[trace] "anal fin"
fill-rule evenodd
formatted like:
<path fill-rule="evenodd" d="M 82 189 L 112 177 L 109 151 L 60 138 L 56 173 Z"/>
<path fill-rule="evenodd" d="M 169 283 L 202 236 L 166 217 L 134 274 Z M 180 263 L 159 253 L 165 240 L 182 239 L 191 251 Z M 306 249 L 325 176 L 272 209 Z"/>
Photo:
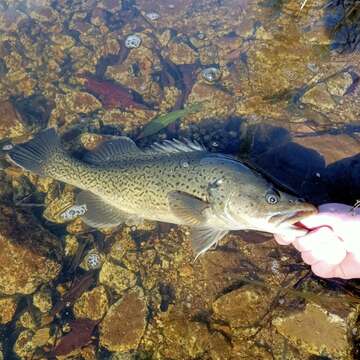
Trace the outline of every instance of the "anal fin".
<path fill-rule="evenodd" d="M 208 227 L 194 227 L 191 232 L 192 246 L 193 250 L 195 254 L 195 260 L 223 238 L 228 232 L 227 230 L 216 229 Z"/>
<path fill-rule="evenodd" d="M 90 192 L 86 191 L 81 191 L 78 195 L 76 199 L 76 205 L 86 205 L 86 210 L 85 214 L 81 216 L 81 219 L 88 225 L 95 228 L 108 228 L 115 227 L 123 223 L 127 223 L 131 222 L 131 219 L 134 219 L 134 215 L 125 212 L 117 208 L 106 202 L 98 196 Z"/>

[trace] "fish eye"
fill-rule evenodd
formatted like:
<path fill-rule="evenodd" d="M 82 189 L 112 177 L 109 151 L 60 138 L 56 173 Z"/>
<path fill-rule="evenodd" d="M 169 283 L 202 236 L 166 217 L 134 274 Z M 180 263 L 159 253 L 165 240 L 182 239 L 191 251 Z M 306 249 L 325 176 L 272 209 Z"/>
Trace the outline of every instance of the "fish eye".
<path fill-rule="evenodd" d="M 272 205 L 278 203 L 278 202 L 280 198 L 277 194 L 273 193 L 267 193 L 265 197 L 267 202 Z"/>

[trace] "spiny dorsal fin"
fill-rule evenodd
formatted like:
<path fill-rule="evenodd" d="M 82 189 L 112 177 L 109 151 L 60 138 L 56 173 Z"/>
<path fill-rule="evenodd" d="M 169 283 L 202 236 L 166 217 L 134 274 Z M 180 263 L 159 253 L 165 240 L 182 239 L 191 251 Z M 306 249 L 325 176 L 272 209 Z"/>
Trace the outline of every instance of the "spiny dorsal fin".
<path fill-rule="evenodd" d="M 204 146 L 203 146 L 199 143 L 195 141 L 192 141 L 188 139 L 182 139 L 182 141 L 175 139 L 171 140 L 166 140 L 160 143 L 155 143 L 150 147 L 150 151 L 153 151 L 165 153 L 187 152 L 200 151 L 207 151 Z"/>
<path fill-rule="evenodd" d="M 94 150 L 88 153 L 84 156 L 84 160 L 90 163 L 95 164 L 101 164 L 111 162 L 115 162 L 138 156 L 139 155 L 144 154 L 142 150 L 138 148 L 134 141 L 127 137 L 120 137 L 113 140 L 106 141 L 102 143 Z"/>

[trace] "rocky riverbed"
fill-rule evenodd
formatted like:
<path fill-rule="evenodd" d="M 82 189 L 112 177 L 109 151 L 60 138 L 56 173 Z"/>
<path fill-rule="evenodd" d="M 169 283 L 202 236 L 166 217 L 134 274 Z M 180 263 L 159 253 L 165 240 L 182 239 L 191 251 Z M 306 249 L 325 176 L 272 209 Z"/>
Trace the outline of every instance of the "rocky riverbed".
<path fill-rule="evenodd" d="M 359 318 L 360 289 L 358 281 L 322 280 L 313 275 L 294 248 L 277 245 L 270 235 L 247 232 L 230 233 L 216 248 L 194 261 L 187 229 L 166 224 L 145 223 L 137 226 L 98 231 L 88 227 L 78 219 L 70 220 L 61 215 L 73 205 L 76 189 L 52 180 L 27 173 L 6 162 L 6 153 L 13 144 L 25 141 L 44 128 L 55 127 L 62 135 L 67 149 L 81 156 L 83 149 L 91 150 L 111 136 L 128 135 L 144 146 L 165 139 L 184 136 L 200 141 L 210 150 L 230 153 L 248 161 L 317 205 L 331 200 L 354 204 L 360 197 L 360 96 L 359 80 L 360 72 L 360 9 L 355 2 L 308 0 L 301 11 L 301 0 L 273 1 L 220 0 L 148 1 L 141 0 L 37 1 L 0 0 L 0 359 L 296 359 L 355 359 L 359 357 Z M 200 102 L 201 107 L 152 135 L 140 138 L 143 127 L 158 116 L 190 106 Z"/>

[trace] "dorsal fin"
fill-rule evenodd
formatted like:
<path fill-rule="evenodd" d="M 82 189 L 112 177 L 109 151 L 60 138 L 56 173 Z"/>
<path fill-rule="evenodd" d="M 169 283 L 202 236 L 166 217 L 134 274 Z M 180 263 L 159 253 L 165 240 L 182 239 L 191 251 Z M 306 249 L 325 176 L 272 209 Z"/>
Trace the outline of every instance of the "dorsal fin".
<path fill-rule="evenodd" d="M 116 162 L 138 156 L 143 153 L 141 149 L 138 148 L 134 141 L 127 137 L 120 137 L 113 140 L 106 141 L 102 143 L 94 150 L 88 153 L 84 156 L 84 160 L 90 163 L 99 165 L 105 163 L 112 162 Z"/>
<path fill-rule="evenodd" d="M 166 140 L 160 143 L 155 143 L 150 147 L 150 151 L 153 151 L 165 153 L 187 152 L 200 151 L 207 151 L 204 146 L 203 146 L 199 143 L 195 141 L 192 141 L 188 139 L 182 139 L 182 141 L 175 139 L 171 140 Z"/>

